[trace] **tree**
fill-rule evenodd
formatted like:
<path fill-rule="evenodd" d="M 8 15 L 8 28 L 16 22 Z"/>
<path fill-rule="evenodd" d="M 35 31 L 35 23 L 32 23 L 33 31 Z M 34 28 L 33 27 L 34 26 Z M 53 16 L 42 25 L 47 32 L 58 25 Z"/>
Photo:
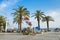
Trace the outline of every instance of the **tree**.
<path fill-rule="evenodd" d="M 19 6 L 19 8 L 18 9 L 14 9 L 15 11 L 16 12 L 12 13 L 14 17 L 14 24 L 15 22 L 18 23 L 18 29 L 21 33 L 22 27 L 21 29 L 22 24 L 23 16 L 28 15 L 28 17 L 30 13 L 29 12 L 26 7 L 25 9 L 23 6 Z"/>
<path fill-rule="evenodd" d="M 4 21 L 5 23 L 5 19 L 4 16 L 0 16 L 0 33 L 2 30 L 1 26 L 2 28 Z"/>
<path fill-rule="evenodd" d="M 46 15 L 42 14 L 45 13 L 40 11 L 42 10 L 37 10 L 36 12 L 32 17 L 36 16 L 34 17 L 36 18 L 38 23 L 38 27 L 40 28 L 40 22 L 41 18 L 44 18 L 42 17 Z"/>
<path fill-rule="evenodd" d="M 3 28 L 5 32 L 5 30 L 7 25 L 6 24 L 6 20 L 3 24 Z"/>
<path fill-rule="evenodd" d="M 54 19 L 50 16 L 45 16 L 42 20 L 44 23 L 46 20 L 47 25 L 47 29 L 49 32 L 49 21 L 54 21 Z"/>

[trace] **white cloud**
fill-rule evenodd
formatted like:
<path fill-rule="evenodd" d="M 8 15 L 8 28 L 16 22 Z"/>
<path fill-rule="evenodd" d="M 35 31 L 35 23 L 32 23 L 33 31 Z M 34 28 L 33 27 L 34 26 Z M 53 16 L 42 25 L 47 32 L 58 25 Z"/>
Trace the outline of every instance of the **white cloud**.
<path fill-rule="evenodd" d="M 0 5 L 0 12 L 4 10 L 5 8 L 13 5 L 20 1 L 21 0 L 3 0 L 1 4 Z"/>

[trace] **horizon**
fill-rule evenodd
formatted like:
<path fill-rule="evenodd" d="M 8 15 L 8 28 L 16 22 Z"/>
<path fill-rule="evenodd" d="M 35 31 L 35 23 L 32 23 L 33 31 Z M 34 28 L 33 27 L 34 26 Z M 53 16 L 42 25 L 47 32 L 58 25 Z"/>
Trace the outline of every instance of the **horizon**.
<path fill-rule="evenodd" d="M 48 15 L 53 17 L 55 21 L 53 22 L 48 23 L 50 24 L 50 28 L 60 28 L 60 23 L 59 25 L 60 21 L 60 18 L 59 20 L 60 14 L 60 0 L 17 0 L 19 1 L 15 0 L 0 0 L 0 15 L 2 15 L 6 17 L 7 17 L 8 20 L 10 25 L 9 27 L 16 27 L 17 29 L 18 25 L 17 24 L 13 24 L 13 15 L 10 14 L 14 12 L 15 11 L 11 9 L 17 9 L 19 5 L 20 6 L 23 6 L 29 10 L 31 14 L 30 15 L 31 17 L 32 13 L 35 13 L 37 9 L 38 10 L 42 10 L 40 11 L 44 12 L 45 15 Z M 36 18 L 35 20 L 33 16 L 32 18 L 30 18 L 31 23 L 32 21 L 32 27 L 36 27 L 37 25 L 37 23 Z M 41 28 L 46 28 L 46 23 L 45 22 L 41 22 Z M 26 28 L 24 27 L 29 26 L 25 23 L 25 22 L 21 24 L 23 25 L 24 24 L 23 28 Z"/>

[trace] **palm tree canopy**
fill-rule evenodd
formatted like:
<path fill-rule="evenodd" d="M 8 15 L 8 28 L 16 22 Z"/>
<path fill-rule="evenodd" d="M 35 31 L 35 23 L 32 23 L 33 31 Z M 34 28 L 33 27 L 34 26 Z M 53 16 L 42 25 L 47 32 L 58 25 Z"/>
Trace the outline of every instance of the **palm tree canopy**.
<path fill-rule="evenodd" d="M 40 18 L 46 15 L 42 14 L 45 13 L 40 11 L 42 10 L 37 10 L 35 14 L 36 15 L 34 15 L 31 17 L 35 16 L 35 18 L 40 19 L 38 18 L 42 19 Z"/>
<path fill-rule="evenodd" d="M 50 16 L 45 16 L 42 20 L 43 22 L 48 21 L 54 21 L 54 19 Z"/>
<path fill-rule="evenodd" d="M 14 22 L 16 22 L 16 23 L 20 21 L 20 17 L 27 15 L 29 16 L 30 13 L 29 12 L 26 7 L 25 9 L 23 6 L 19 6 L 19 7 L 16 11 L 14 8 L 15 12 L 11 14 L 13 14 L 14 17 L 15 15 Z"/>
<path fill-rule="evenodd" d="M 0 23 L 5 21 L 5 20 L 4 16 L 0 16 Z"/>
<path fill-rule="evenodd" d="M 0 16 L 0 25 L 4 25 L 2 24 L 6 21 L 5 20 L 4 16 Z"/>

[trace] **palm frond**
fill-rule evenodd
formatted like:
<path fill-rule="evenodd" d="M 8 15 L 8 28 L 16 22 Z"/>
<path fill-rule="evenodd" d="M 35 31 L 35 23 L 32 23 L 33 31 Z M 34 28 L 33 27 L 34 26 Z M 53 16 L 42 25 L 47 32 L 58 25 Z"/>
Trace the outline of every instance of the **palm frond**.
<path fill-rule="evenodd" d="M 54 19 L 50 16 L 46 16 L 41 20 L 45 22 L 46 21 L 54 21 Z"/>
<path fill-rule="evenodd" d="M 18 10 L 23 10 L 25 8 L 23 6 L 19 6 Z"/>
<path fill-rule="evenodd" d="M 19 15 L 16 13 L 18 12 L 10 13 L 14 16 Z"/>

